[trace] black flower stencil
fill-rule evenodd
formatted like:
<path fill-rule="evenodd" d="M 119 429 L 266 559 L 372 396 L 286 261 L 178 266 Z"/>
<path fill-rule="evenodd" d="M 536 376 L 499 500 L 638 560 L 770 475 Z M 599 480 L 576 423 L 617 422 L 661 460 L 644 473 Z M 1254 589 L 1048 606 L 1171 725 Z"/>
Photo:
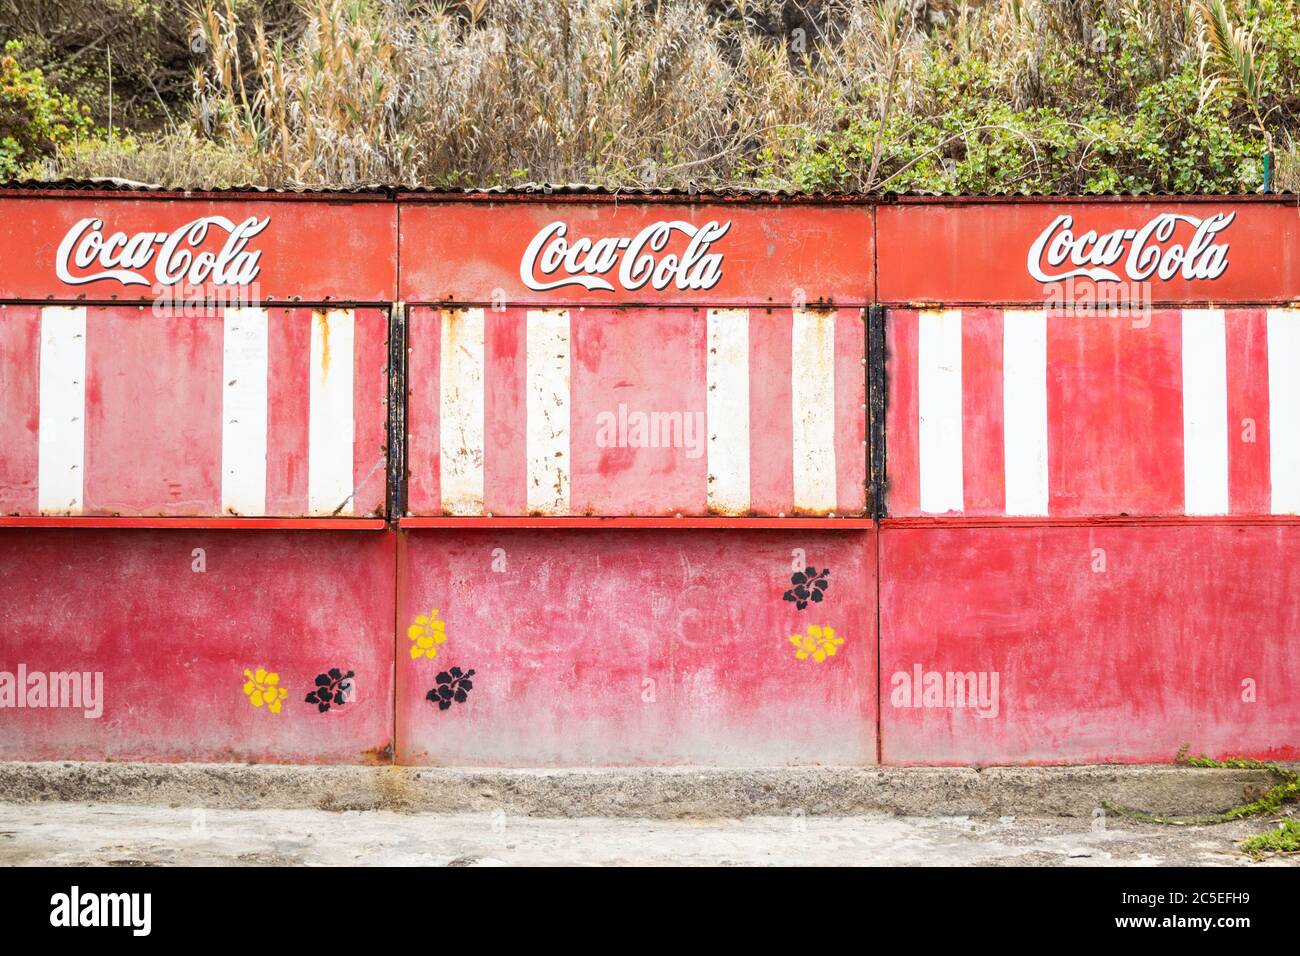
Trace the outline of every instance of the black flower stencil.
<path fill-rule="evenodd" d="M 795 603 L 798 610 L 806 609 L 809 603 L 819 603 L 823 601 L 829 584 L 827 579 L 830 573 L 830 569 L 823 569 L 819 574 L 814 567 L 810 566 L 801 572 L 795 572 L 791 578 L 792 588 L 784 592 L 783 599 Z"/>
<path fill-rule="evenodd" d="M 350 670 L 345 674 L 338 668 L 332 668 L 326 673 L 319 674 L 316 678 L 316 688 L 305 696 L 305 702 L 317 705 L 319 713 L 328 712 L 332 705 L 343 706 L 350 697 L 354 672 Z"/>
<path fill-rule="evenodd" d="M 437 704 L 440 710 L 448 710 L 453 702 L 462 703 L 466 701 L 468 693 L 473 687 L 471 679 L 475 673 L 474 668 L 464 672 L 458 667 L 453 667 L 448 671 L 440 672 L 436 677 L 437 686 L 426 693 L 426 699 Z"/>

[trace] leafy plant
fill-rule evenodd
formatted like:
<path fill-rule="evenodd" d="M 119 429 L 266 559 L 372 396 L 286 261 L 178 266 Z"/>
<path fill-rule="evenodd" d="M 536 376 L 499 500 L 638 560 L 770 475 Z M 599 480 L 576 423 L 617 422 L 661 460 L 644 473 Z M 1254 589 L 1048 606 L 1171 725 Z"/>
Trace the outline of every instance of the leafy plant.
<path fill-rule="evenodd" d="M 1250 837 L 1242 841 L 1240 845 L 1241 849 L 1257 861 L 1274 854 L 1289 854 L 1300 853 L 1300 824 L 1293 820 L 1285 820 L 1280 823 L 1277 829 Z"/>
<path fill-rule="evenodd" d="M 21 42 L 12 40 L 6 43 L 0 56 L 0 177 L 10 177 L 24 165 L 51 154 L 60 146 L 72 143 L 79 136 L 92 130 L 88 111 L 73 98 L 51 89 L 40 69 L 23 67 L 18 60 L 24 49 Z"/>
<path fill-rule="evenodd" d="M 1215 759 L 1204 756 L 1190 757 L 1188 745 L 1184 744 L 1175 757 L 1174 764 L 1199 768 L 1261 770 L 1272 774 L 1278 782 L 1258 798 L 1220 813 L 1188 818 L 1163 817 L 1116 806 L 1108 802 L 1102 803 L 1105 809 L 1140 821 L 1176 825 L 1210 825 L 1226 823 L 1255 816 L 1278 813 L 1285 804 L 1300 801 L 1300 774 L 1274 763 L 1239 757 L 1223 759 Z"/>

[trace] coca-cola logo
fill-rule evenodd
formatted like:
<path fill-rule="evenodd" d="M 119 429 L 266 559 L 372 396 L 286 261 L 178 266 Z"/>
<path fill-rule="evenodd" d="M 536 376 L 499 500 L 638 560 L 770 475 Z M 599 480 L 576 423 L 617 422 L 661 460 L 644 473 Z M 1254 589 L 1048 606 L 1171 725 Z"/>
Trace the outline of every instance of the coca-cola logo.
<path fill-rule="evenodd" d="M 130 235 L 120 231 L 105 235 L 103 221 L 96 218 L 82 218 L 65 235 L 57 251 L 56 272 L 59 279 L 70 286 L 100 281 L 115 281 L 123 285 L 170 286 L 183 281 L 196 286 L 205 284 L 242 286 L 252 283 L 259 273 L 261 252 L 247 250 L 248 242 L 269 226 L 270 218 L 250 217 L 237 224 L 222 216 L 208 216 L 193 221 L 170 232 L 143 231 Z M 214 229 L 226 233 L 220 250 L 201 250 Z M 152 264 L 152 278 L 145 273 Z"/>
<path fill-rule="evenodd" d="M 1028 271 L 1036 281 L 1047 283 L 1082 277 L 1101 282 L 1168 280 L 1178 276 L 1186 280 L 1219 278 L 1228 266 L 1228 243 L 1213 240 L 1233 222 L 1236 213 L 1217 213 L 1204 219 L 1189 214 L 1161 213 L 1139 228 L 1118 229 L 1100 234 L 1093 229 L 1076 234 L 1072 215 L 1059 215 L 1034 241 L 1027 255 Z M 1122 260 L 1123 277 L 1117 272 Z"/>
<path fill-rule="evenodd" d="M 589 291 L 615 291 L 610 279 L 616 277 L 619 286 L 626 291 L 635 291 L 647 285 L 660 292 L 671 286 L 679 290 L 708 290 L 715 286 L 722 277 L 723 254 L 709 251 L 711 244 L 726 234 L 732 224 L 710 221 L 698 226 L 683 220 L 653 222 L 632 237 L 580 238 L 570 243 L 567 224 L 562 221 L 552 222 L 537 233 L 526 248 L 520 264 L 520 277 L 526 287 L 537 292 L 577 285 Z M 687 241 L 680 253 L 664 252 L 677 233 Z"/>

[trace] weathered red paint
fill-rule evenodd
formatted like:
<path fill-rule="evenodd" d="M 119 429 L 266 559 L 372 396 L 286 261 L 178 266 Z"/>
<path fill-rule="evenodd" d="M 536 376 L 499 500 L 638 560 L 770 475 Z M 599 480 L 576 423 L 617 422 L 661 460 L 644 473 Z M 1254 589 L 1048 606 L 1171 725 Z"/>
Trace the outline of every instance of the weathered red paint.
<path fill-rule="evenodd" d="M 221 468 L 223 449 L 223 311 L 205 310 L 196 315 L 160 313 L 143 306 L 88 306 L 86 310 L 83 514 L 98 516 L 240 516 L 223 508 Z M 306 308 L 267 309 L 267 400 L 265 516 L 296 516 L 308 513 L 310 356 L 310 332 L 320 313 Z M 6 452 L 0 462 L 0 514 L 38 515 L 41 306 L 6 305 L 0 311 L 0 432 Z M 353 311 L 355 330 L 352 361 L 353 495 L 347 516 L 381 514 L 385 506 L 388 311 L 362 307 Z"/>
<path fill-rule="evenodd" d="M 569 514 L 615 516 L 700 516 L 716 510 L 708 496 L 716 471 L 731 464 L 723 454 L 715 457 L 710 440 L 719 427 L 708 418 L 707 308 L 622 308 L 593 307 L 568 311 L 571 345 L 567 398 Z M 834 421 L 834 499 L 827 511 L 844 516 L 866 511 L 865 333 L 861 309 L 834 309 L 834 340 L 828 361 L 811 370 L 791 368 L 791 309 L 747 309 L 748 349 L 748 481 L 749 515 L 793 515 L 801 512 L 795 490 L 792 376 L 813 374 L 833 382 L 831 404 L 815 412 Z M 491 516 L 528 515 L 528 434 L 540 426 L 528 418 L 526 390 L 526 308 L 483 309 L 482 361 L 482 447 L 473 447 L 473 459 L 482 463 L 482 497 L 475 510 Z M 408 470 L 408 515 L 436 515 L 445 510 L 440 478 L 444 426 L 440 411 L 443 314 L 461 315 L 453 310 L 415 306 L 409 319 Z M 602 440 L 602 423 L 625 411 L 697 417 L 700 427 L 684 431 L 690 446 L 642 447 L 613 446 Z M 459 452 L 470 439 L 456 432 L 454 450 Z"/>
<path fill-rule="evenodd" d="M 1295 526 L 1182 525 L 923 529 L 889 524 L 881 530 L 880 681 L 882 760 L 894 764 L 1166 762 L 1186 743 L 1197 753 L 1288 759 L 1300 758 L 1300 661 L 1294 638 L 1300 623 L 1300 609 L 1294 600 L 1300 545 Z M 983 719 L 970 707 L 894 705 L 895 674 L 911 675 L 918 663 L 926 673 L 999 673 L 998 716 Z M 1248 701 L 1246 680 L 1254 681 L 1255 701 Z"/>
<path fill-rule="evenodd" d="M 623 202 L 443 202 L 413 200 L 402 205 L 400 230 L 403 253 L 401 299 L 414 303 L 444 302 L 534 305 L 641 303 L 713 305 L 862 305 L 872 300 L 874 239 L 871 207 L 863 205 L 750 204 L 701 202 L 686 204 Z M 632 238 L 652 223 L 677 222 L 698 226 L 713 221 L 731 224 L 728 232 L 711 245 L 711 251 L 722 255 L 720 279 L 710 288 L 625 289 L 610 275 L 611 290 L 590 290 L 571 285 L 552 290 L 530 290 L 521 279 L 521 258 L 537 234 L 551 223 L 564 222 L 569 243 L 606 238 Z M 682 255 L 688 240 L 677 232 L 656 256 Z"/>
<path fill-rule="evenodd" d="M 1269 308 L 1300 300 L 1295 203 L 1264 198 L 815 201 L 448 196 L 367 197 L 100 195 L 0 195 L 0 587 L 12 598 L 0 612 L 0 669 L 103 671 L 108 691 L 101 721 L 57 710 L 0 710 L 0 758 L 387 761 L 441 765 L 674 764 L 964 763 L 1168 760 L 1184 742 L 1199 752 L 1296 759 L 1295 559 L 1299 518 L 1274 485 L 1291 477 L 1271 452 L 1295 424 L 1289 408 L 1271 408 Z M 102 219 L 104 234 L 167 234 L 204 216 L 271 221 L 255 235 L 257 303 L 269 310 L 265 518 L 222 508 L 224 310 L 182 318 L 153 309 L 151 285 L 66 281 L 57 274 L 58 245 L 81 218 Z M 42 307 L 86 306 L 84 501 L 75 514 L 39 513 Z M 307 517 L 312 328 L 324 307 L 355 307 L 353 504 L 351 517 Z M 747 471 L 721 453 L 597 442 L 600 415 L 620 409 L 703 414 L 710 443 L 748 423 Z M 1043 508 L 1027 511 L 1007 436 L 1025 425 L 1025 405 L 1006 384 L 1039 354 L 1012 311 L 1042 315 Z M 1187 310 L 1223 310 L 1224 440 L 1190 453 L 1184 409 L 1206 391 L 1186 370 L 1218 359 L 1213 335 L 1189 364 Z M 530 352 L 529 323 L 545 311 L 569 364 L 542 377 L 564 435 L 563 504 L 537 507 L 529 490 L 553 452 L 528 410 L 551 340 Z M 867 518 L 866 307 L 885 303 L 884 525 Z M 895 675 L 999 674 L 996 717 L 912 698 L 895 707 Z M 1129 281 L 1125 255 L 1104 264 L 1120 281 L 1035 276 L 1097 267 L 1098 232 L 1124 244 L 1166 212 L 1182 216 L 1154 246 L 1168 276 Z M 746 336 L 725 370 L 747 378 L 746 404 L 710 418 L 711 309 L 742 311 Z M 385 511 L 389 356 L 406 347 L 405 513 Z M 481 448 L 445 430 L 445 371 L 481 349 Z M 960 435 L 960 454 L 930 454 L 940 507 L 923 508 L 922 377 L 932 404 Z M 832 573 L 828 601 L 800 612 L 783 600 L 795 548 Z M 361 700 L 321 716 L 301 698 L 331 665 L 361 674 Z M 275 669 L 294 692 L 277 716 L 252 707 L 242 692 L 243 667 Z M 663 281 L 625 281 L 619 269 L 633 236 L 669 223 L 651 257 Z M 847 643 L 822 663 L 795 659 L 790 635 L 812 623 L 831 625 Z M 436 658 L 412 660 L 406 627 L 436 606 L 447 632 Z M 441 711 L 424 697 L 449 667 L 476 670 L 468 699 Z M 454 334 L 455 361 L 445 366 L 442 310 L 481 310 L 482 343 Z M 461 477 L 455 515 L 441 474 L 448 448 L 482 471 L 481 503 Z M 1223 507 L 1191 507 L 1202 461 L 1224 469 Z M 573 257 L 528 257 L 533 238 L 557 222 Z M 1191 279 L 1179 260 L 1200 221 L 1232 215 L 1199 245 Z M 408 339 L 390 343 L 389 306 L 402 301 Z M 715 503 L 719 480 L 745 488 L 744 507 Z M 1032 247 L 1054 223 L 1082 244 Z M 955 310 L 958 323 L 923 333 L 922 315 Z M 718 222 L 706 245 L 690 251 L 690 235 Z M 193 253 L 218 253 L 220 226 Z M 189 570 L 194 547 L 207 553 L 205 574 Z M 586 256 L 604 238 L 605 262 Z"/>
<path fill-rule="evenodd" d="M 1062 283 L 1040 281 L 1031 274 L 1028 261 L 1035 240 L 1060 215 L 1071 216 L 1075 233 L 1138 229 L 1161 212 L 1204 218 L 1220 213 L 1236 217 L 1217 237 L 1229 244 L 1226 270 L 1216 279 L 1146 280 L 1152 302 L 1288 302 L 1300 295 L 1300 221 L 1292 202 L 1242 200 L 1238 197 L 1206 197 L 1197 201 L 1086 200 L 1074 199 L 906 201 L 877 208 L 878 301 L 894 304 L 925 304 L 1042 303 L 1053 291 L 1062 292 Z M 1193 230 L 1182 224 L 1165 245 L 1185 244 Z M 1081 277 L 1072 283 L 1075 295 L 1101 284 Z M 1127 281 L 1122 258 L 1115 269 L 1122 280 Z"/>
<path fill-rule="evenodd" d="M 216 216 L 235 224 L 251 218 L 270 221 L 245 247 L 259 256 L 254 284 L 262 302 L 385 302 L 394 299 L 397 269 L 396 209 L 391 203 L 362 199 L 345 202 L 310 202 L 238 197 L 196 200 L 147 196 L 85 198 L 75 193 L 37 198 L 4 197 L 0 227 L 0 300 L 71 301 L 153 301 L 158 295 L 156 267 L 160 244 L 154 243 L 149 263 L 136 271 L 146 280 L 141 284 L 127 284 L 112 278 L 70 284 L 58 275 L 59 248 L 68 235 L 82 220 L 101 221 L 103 235 L 168 234 L 202 218 Z M 200 244 L 182 247 L 193 256 L 219 253 L 229 233 L 214 225 Z M 73 260 L 67 272 L 74 279 L 105 271 L 95 267 L 79 268 Z M 208 283 L 208 287 L 247 288 L 248 283 Z M 182 297 L 192 297 L 183 278 L 174 288 Z"/>
<path fill-rule="evenodd" d="M 397 714 L 399 763 L 448 765 L 720 764 L 725 765 L 866 764 L 875 763 L 874 533 L 870 532 L 680 531 L 469 531 L 409 533 L 400 577 Z M 800 612 L 781 595 L 789 587 L 793 549 L 804 549 L 808 564 L 832 569 L 827 599 Z M 436 607 L 447 636 L 435 659 L 411 660 L 405 626 Z M 829 625 L 845 641 L 833 658 L 797 660 L 789 638 L 812 624 Z M 425 699 L 440 673 L 452 667 L 476 671 L 468 698 L 444 711 Z"/>
<path fill-rule="evenodd" d="M 103 716 L 93 720 L 70 708 L 0 710 L 0 759 L 55 759 L 362 763 L 387 760 L 392 740 L 393 533 L 0 529 L 0 589 L 6 596 L 1 618 L 0 672 L 100 672 L 103 676 Z M 334 667 L 356 671 L 357 699 L 323 714 L 303 700 L 319 675 Z M 242 690 L 245 668 L 277 671 L 288 694 L 277 714 L 253 706 Z M 205 571 L 194 571 L 200 548 Z"/>

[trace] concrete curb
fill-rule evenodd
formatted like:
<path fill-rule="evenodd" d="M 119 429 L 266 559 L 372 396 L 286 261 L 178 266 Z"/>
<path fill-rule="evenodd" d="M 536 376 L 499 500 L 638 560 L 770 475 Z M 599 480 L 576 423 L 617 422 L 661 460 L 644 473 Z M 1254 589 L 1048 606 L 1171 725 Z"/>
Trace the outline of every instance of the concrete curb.
<path fill-rule="evenodd" d="M 225 809 L 393 810 L 442 813 L 494 813 L 548 817 L 720 818 L 795 814 L 848 816 L 861 814 L 1090 817 L 1104 801 L 1165 816 L 1215 813 L 1254 798 L 1276 782 L 1264 771 L 1202 769 L 1170 766 L 1101 766 L 957 768 L 753 768 L 469 769 L 447 768 L 54 762 L 0 762 L 0 801 L 18 803 L 53 801 Z"/>

